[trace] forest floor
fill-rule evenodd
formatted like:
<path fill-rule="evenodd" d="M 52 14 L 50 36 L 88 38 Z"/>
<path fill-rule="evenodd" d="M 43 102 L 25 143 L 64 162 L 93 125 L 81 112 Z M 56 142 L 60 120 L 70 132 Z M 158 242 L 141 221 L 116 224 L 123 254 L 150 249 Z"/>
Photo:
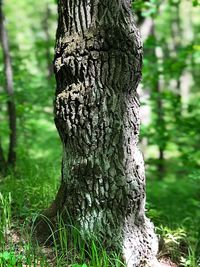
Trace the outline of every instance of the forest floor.
<path fill-rule="evenodd" d="M 1 229 L 0 240 L 0 244 L 3 249 L 0 253 L 0 267 L 51 266 L 59 266 L 87 267 L 92 266 L 96 267 L 117 266 L 124 266 L 120 259 L 120 255 L 112 255 L 111 257 L 101 250 L 95 245 L 91 248 L 90 260 L 88 262 L 88 255 L 77 255 L 74 251 L 68 254 L 68 263 L 66 266 L 66 252 L 68 249 L 66 242 L 62 244 L 61 254 L 57 245 L 51 248 L 32 244 L 32 222 L 39 212 L 48 206 L 53 199 L 57 189 L 58 184 L 58 180 L 54 178 L 58 170 L 54 169 L 51 164 L 47 164 L 45 169 L 45 164 L 40 162 L 44 168 L 40 168 L 39 163 L 35 165 L 35 172 L 37 175 L 21 173 L 21 177 L 14 178 L 11 174 L 1 183 L 0 190 L 0 208 L 1 215 L 0 224 Z M 147 186 L 147 211 L 148 215 L 155 224 L 157 233 L 160 238 L 160 249 L 159 258 L 163 267 L 168 266 L 174 267 L 178 266 L 193 267 L 197 267 L 200 256 L 199 249 L 199 213 L 197 197 L 199 196 L 199 186 L 193 181 L 181 180 L 177 183 L 174 179 L 170 179 L 162 181 L 156 181 L 149 180 Z M 75 247 L 80 240 L 76 236 Z M 6 262 L 11 265 L 2 264 Z"/>
<path fill-rule="evenodd" d="M 96 267 L 119 267 L 124 266 L 119 255 L 114 254 L 108 255 L 105 250 L 97 245 L 94 240 L 90 245 L 89 255 L 85 253 L 84 248 L 85 244 L 80 242 L 79 234 L 74 234 L 74 248 L 69 250 L 68 242 L 63 241 L 67 238 L 62 238 L 61 249 L 56 245 L 52 248 L 43 248 L 37 245 L 32 244 L 33 221 L 41 211 L 48 207 L 54 198 L 59 184 L 59 179 L 61 155 L 61 145 L 58 138 L 55 133 L 55 129 L 53 123 L 46 119 L 38 118 L 37 122 L 34 126 L 35 133 L 33 139 L 19 140 L 24 145 L 19 148 L 18 155 L 20 155 L 17 162 L 15 173 L 11 172 L 6 178 L 0 178 L 0 267 L 45 266 L 66 267 L 66 266 L 81 267 L 87 267 L 91 266 Z M 160 249 L 159 258 L 163 264 L 168 264 L 168 266 L 200 267 L 200 192 L 199 173 L 179 173 L 178 164 L 176 159 L 172 158 L 166 164 L 168 167 L 167 172 L 162 180 L 158 180 L 151 164 L 147 165 L 147 215 L 154 222 L 160 241 Z M 66 233 L 63 225 L 61 225 L 59 234 L 64 237 Z M 77 255 L 77 246 L 80 253 Z"/>

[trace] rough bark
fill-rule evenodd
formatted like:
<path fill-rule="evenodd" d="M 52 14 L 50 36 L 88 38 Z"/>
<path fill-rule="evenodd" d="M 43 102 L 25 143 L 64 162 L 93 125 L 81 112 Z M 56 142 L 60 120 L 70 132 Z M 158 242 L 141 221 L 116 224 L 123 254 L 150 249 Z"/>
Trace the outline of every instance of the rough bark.
<path fill-rule="evenodd" d="M 62 212 L 66 209 L 70 217 L 81 229 L 83 233 L 94 233 L 104 241 L 106 245 L 112 248 L 121 249 L 128 266 L 143 266 L 147 263 L 151 265 L 157 251 L 157 242 L 152 225 L 145 215 L 145 179 L 143 159 L 137 146 L 139 131 L 139 101 L 136 89 L 141 76 L 142 54 L 142 46 L 139 34 L 130 11 L 130 1 L 122 0 L 58 0 L 58 10 L 59 14 L 54 63 L 57 86 L 55 104 L 55 122 L 63 144 L 62 175 L 62 180 L 60 189 L 56 199 L 46 214 L 50 218 L 54 217 L 58 211 Z"/>
<path fill-rule="evenodd" d="M 2 1 L 0 1 L 0 36 L 3 54 L 4 62 L 5 75 L 6 79 L 5 90 L 8 96 L 7 106 L 9 121 L 10 134 L 9 137 L 9 144 L 8 157 L 7 164 L 13 167 L 15 165 L 16 157 L 16 109 L 14 97 L 13 78 L 11 60 L 9 48 L 9 44 L 7 34 L 4 23 L 4 17 L 2 7 Z"/>

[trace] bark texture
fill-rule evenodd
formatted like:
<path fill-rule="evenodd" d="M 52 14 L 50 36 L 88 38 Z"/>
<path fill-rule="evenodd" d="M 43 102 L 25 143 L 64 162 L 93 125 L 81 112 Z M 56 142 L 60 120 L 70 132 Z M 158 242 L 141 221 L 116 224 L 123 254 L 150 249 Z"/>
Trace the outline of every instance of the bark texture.
<path fill-rule="evenodd" d="M 54 64 L 57 83 L 55 106 L 55 122 L 63 144 L 62 179 L 61 187 L 57 197 L 49 211 L 49 216 L 54 216 L 56 212 L 67 209 L 68 213 L 84 233 L 94 233 L 103 240 L 108 246 L 122 249 L 128 266 L 142 266 L 153 261 L 157 251 L 157 241 L 153 230 L 153 226 L 145 216 L 145 179 L 143 159 L 137 146 L 139 131 L 139 102 L 136 89 L 141 77 L 142 53 L 142 46 L 139 34 L 130 11 L 130 1 L 124 0 L 58 0 L 58 10 L 59 14 Z"/>

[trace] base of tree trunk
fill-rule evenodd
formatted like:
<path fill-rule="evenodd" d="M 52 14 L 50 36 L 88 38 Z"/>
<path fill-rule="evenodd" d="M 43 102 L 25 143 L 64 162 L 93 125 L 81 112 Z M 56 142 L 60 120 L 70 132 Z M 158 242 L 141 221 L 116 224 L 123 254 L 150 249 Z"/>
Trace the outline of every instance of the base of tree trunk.
<path fill-rule="evenodd" d="M 93 230 L 92 235 L 94 235 L 101 244 L 101 246 L 105 247 L 108 253 L 114 251 L 122 255 L 122 259 L 127 263 L 127 267 L 139 267 L 146 266 L 157 267 L 161 266 L 155 257 L 158 247 L 157 239 L 154 233 L 154 228 L 152 223 L 145 217 L 140 217 L 144 219 L 136 221 L 135 216 L 128 216 L 124 222 L 124 225 L 120 228 L 113 229 L 112 238 L 109 236 L 106 237 L 101 235 L 100 231 L 95 232 L 95 227 Z M 55 240 L 59 242 L 59 237 L 55 234 L 58 228 L 59 220 L 62 219 L 69 227 L 69 233 L 70 231 L 72 222 L 67 211 L 66 201 L 67 185 L 64 183 L 62 183 L 55 199 L 49 208 L 42 213 L 36 220 L 34 223 L 34 236 L 40 244 L 50 245 L 54 245 Z M 78 227 L 82 236 L 83 240 L 87 240 L 88 244 L 90 241 L 90 235 L 86 235 L 84 230 L 82 229 L 83 225 L 79 225 L 74 222 L 73 221 L 73 225 Z M 66 225 L 66 230 L 68 229 Z"/>
<path fill-rule="evenodd" d="M 58 218 L 62 212 L 63 209 L 62 204 L 63 204 L 65 200 L 65 196 L 66 186 L 65 184 L 61 184 L 55 199 L 48 209 L 44 210 L 41 214 L 40 213 L 34 222 L 34 228 L 33 226 L 34 232 L 34 237 L 40 244 L 51 245 L 53 241 L 52 238 L 52 234 L 56 231 L 56 227 Z"/>

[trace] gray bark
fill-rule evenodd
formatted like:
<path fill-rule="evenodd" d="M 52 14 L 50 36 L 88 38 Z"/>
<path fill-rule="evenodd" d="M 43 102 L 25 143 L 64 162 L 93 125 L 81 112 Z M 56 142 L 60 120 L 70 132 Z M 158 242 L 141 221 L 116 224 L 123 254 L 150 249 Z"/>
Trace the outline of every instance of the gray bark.
<path fill-rule="evenodd" d="M 9 121 L 9 127 L 10 131 L 9 140 L 9 144 L 8 157 L 7 164 L 13 167 L 15 165 L 16 157 L 16 109 L 14 97 L 13 77 L 11 61 L 8 38 L 4 23 L 4 18 L 2 6 L 2 1 L 0 1 L 0 37 L 2 48 L 4 61 L 4 65 L 6 81 L 5 90 L 8 96 L 7 106 Z"/>
<path fill-rule="evenodd" d="M 103 240 L 107 246 L 122 250 L 127 266 L 143 266 L 147 263 L 151 265 L 157 251 L 157 242 L 152 225 L 145 215 L 145 179 L 143 159 L 137 146 L 139 131 L 139 101 L 136 89 L 141 77 L 142 53 L 142 46 L 139 34 L 130 11 L 130 1 L 120 0 L 58 0 L 58 10 L 59 14 L 54 63 L 57 86 L 55 102 L 55 122 L 63 144 L 62 177 L 61 187 L 55 201 L 47 213 L 49 217 L 55 216 L 57 211 L 61 212 L 66 208 L 74 223 L 80 227 L 83 233 L 94 233 Z"/>

